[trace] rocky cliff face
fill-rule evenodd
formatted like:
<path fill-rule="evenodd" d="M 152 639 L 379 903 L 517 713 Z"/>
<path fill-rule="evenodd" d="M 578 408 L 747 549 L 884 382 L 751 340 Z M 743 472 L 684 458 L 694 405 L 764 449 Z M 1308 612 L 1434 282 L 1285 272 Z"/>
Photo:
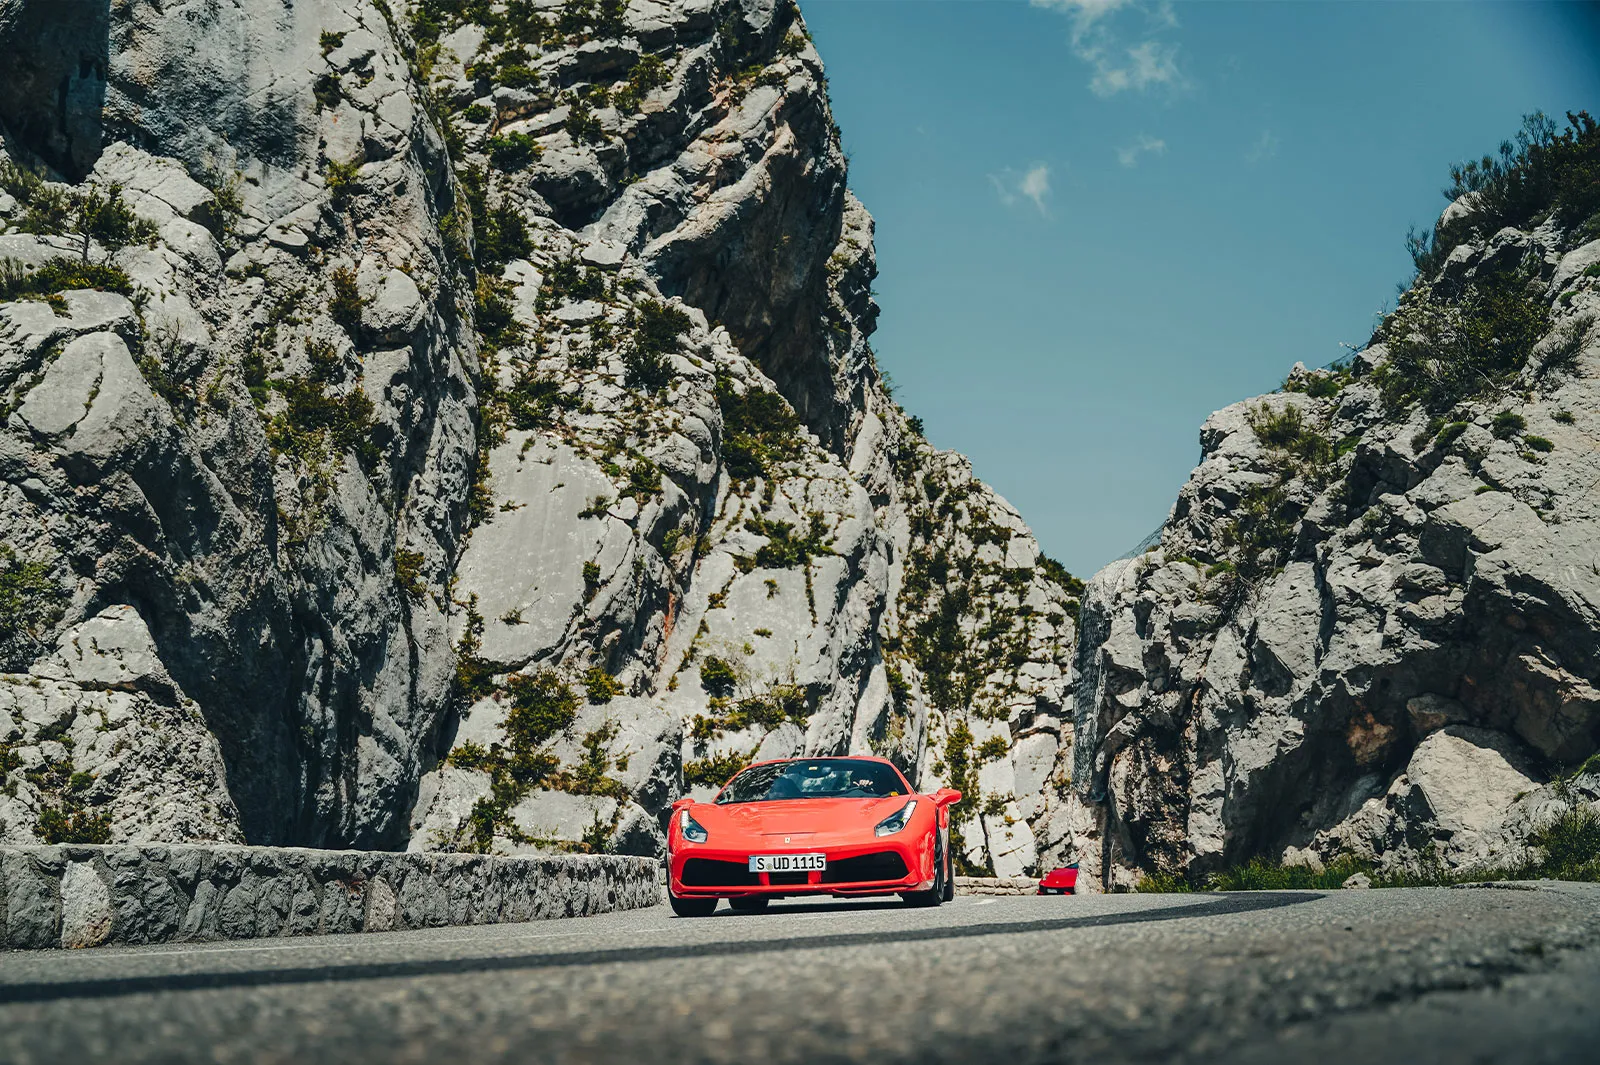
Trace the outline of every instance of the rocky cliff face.
<path fill-rule="evenodd" d="M 1464 867 L 1508 858 L 1557 801 L 1550 781 L 1584 766 L 1600 744 L 1600 515 L 1595 450 L 1600 411 L 1600 208 L 1592 178 L 1600 131 L 1582 115 L 1564 135 L 1533 123 L 1516 152 L 1457 173 L 1459 197 L 1416 251 L 1420 275 L 1364 351 L 1346 368 L 1292 374 L 1283 391 L 1216 412 L 1201 429 L 1202 460 L 1177 499 L 1157 549 L 1106 568 L 1088 585 L 1078 651 L 1072 789 L 1044 834 L 1052 854 L 1077 856 L 1104 887 L 1126 886 L 1142 873 L 1202 874 L 1258 855 L 1312 863 L 1346 853 L 1400 868 L 1435 861 Z M 1600 799 L 1594 774 L 1579 774 L 1571 786 Z"/>
<path fill-rule="evenodd" d="M 1006 875 L 1034 867 L 1039 833 L 1063 816 L 1055 782 L 1073 737 L 1068 697 L 1076 583 L 1041 555 L 1024 522 L 954 454 L 933 450 L 890 397 L 867 342 L 874 326 L 872 219 L 850 193 L 820 61 L 795 7 L 756 0 L 429 0 L 73 5 L 75 25 L 45 0 L 0 9 L 0 40 L 29 59 L 28 76 L 0 93 L 8 165 L 0 198 L 0 487 L 0 581 L 0 752 L 7 783 L 0 814 L 5 839 L 246 839 L 252 842 L 511 851 L 548 848 L 656 851 L 661 813 L 680 793 L 710 790 L 751 757 L 880 750 L 928 787 L 951 781 L 970 796 L 957 813 L 966 862 Z"/>

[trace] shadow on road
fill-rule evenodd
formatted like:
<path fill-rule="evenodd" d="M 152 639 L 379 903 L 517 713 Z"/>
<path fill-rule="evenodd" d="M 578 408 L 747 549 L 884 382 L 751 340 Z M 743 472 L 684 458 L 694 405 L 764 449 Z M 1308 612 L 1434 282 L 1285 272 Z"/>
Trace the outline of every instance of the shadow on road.
<path fill-rule="evenodd" d="M 1218 916 L 1275 909 L 1323 898 L 1317 893 L 1275 892 L 1220 895 L 1201 902 L 1129 912 L 1015 922 L 1004 922 L 765 939 L 478 957 L 370 962 L 226 972 L 165 974 L 124 978 L 0 985 L 0 1005 L 195 990 L 295 985 L 312 983 L 566 968 L 692 958 L 752 955 L 798 950 L 942 941 L 976 937 L 1096 928 Z"/>

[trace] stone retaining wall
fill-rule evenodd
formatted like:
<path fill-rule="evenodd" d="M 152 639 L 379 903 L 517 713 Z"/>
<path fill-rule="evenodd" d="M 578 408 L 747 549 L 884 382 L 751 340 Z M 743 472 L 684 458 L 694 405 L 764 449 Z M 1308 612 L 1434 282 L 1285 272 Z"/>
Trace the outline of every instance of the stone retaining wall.
<path fill-rule="evenodd" d="M 1039 879 L 1022 876 L 1012 877 L 970 877 L 956 876 L 955 881 L 955 893 L 959 895 L 1036 895 L 1039 883 Z"/>
<path fill-rule="evenodd" d="M 210 845 L 0 846 L 0 947 L 19 949 L 330 934 L 571 917 L 655 905 L 661 900 L 656 859 L 621 856 L 503 856 L 345 851 Z"/>

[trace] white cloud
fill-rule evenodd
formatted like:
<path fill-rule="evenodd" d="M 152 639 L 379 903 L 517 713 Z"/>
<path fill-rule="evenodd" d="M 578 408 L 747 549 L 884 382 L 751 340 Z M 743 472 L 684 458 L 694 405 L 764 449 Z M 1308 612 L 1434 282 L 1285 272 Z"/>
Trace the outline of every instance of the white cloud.
<path fill-rule="evenodd" d="M 1247 162 L 1253 165 L 1271 158 L 1277 154 L 1279 142 L 1278 137 L 1269 129 L 1265 129 L 1247 152 L 1245 158 Z"/>
<path fill-rule="evenodd" d="M 1182 86 L 1183 80 L 1176 63 L 1177 46 L 1163 44 L 1154 40 L 1147 40 L 1125 50 L 1126 62 L 1119 62 L 1101 51 L 1089 54 L 1080 51 L 1080 56 L 1094 66 L 1095 72 L 1089 86 L 1096 95 L 1106 97 L 1131 88 L 1141 92 L 1153 86 Z"/>
<path fill-rule="evenodd" d="M 1024 199 L 1030 201 L 1043 217 L 1049 217 L 1050 213 L 1047 201 L 1051 194 L 1050 171 L 1048 164 L 1038 163 L 1020 174 L 1014 170 L 1007 168 L 999 173 L 988 175 L 991 183 L 995 188 L 1001 203 L 1006 206 L 1015 206 Z"/>
<path fill-rule="evenodd" d="M 1071 41 L 1074 54 L 1093 69 L 1089 87 L 1098 96 L 1107 97 L 1129 90 L 1143 92 L 1155 87 L 1178 90 L 1188 86 L 1178 64 L 1178 46 L 1147 35 L 1175 29 L 1178 25 L 1176 12 L 1170 0 L 1157 0 L 1152 5 L 1135 0 L 1030 0 L 1034 6 L 1063 12 L 1072 19 Z M 1128 46 L 1112 27 L 1113 15 L 1125 8 L 1142 11 L 1145 15 L 1145 39 Z"/>
<path fill-rule="evenodd" d="M 1130 168 L 1137 167 L 1140 155 L 1164 155 L 1167 147 L 1164 140 L 1141 134 L 1133 144 L 1117 149 L 1117 156 L 1120 163 L 1123 167 Z"/>
<path fill-rule="evenodd" d="M 1076 34 L 1104 16 L 1129 5 L 1133 0 L 1031 0 L 1033 6 L 1060 11 L 1070 15 L 1074 20 Z"/>
<path fill-rule="evenodd" d="M 1022 194 L 1030 199 L 1042 214 L 1048 213 L 1044 200 L 1050 193 L 1049 170 L 1046 165 L 1040 164 L 1030 169 L 1024 174 L 1019 187 Z"/>

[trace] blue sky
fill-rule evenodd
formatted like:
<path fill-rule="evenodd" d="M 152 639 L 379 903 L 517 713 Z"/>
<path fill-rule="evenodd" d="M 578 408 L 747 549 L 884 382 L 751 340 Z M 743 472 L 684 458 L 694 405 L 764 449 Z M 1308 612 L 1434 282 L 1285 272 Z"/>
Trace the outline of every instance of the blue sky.
<path fill-rule="evenodd" d="M 1367 338 L 1377 313 L 1412 272 L 1402 242 L 1408 226 L 1436 219 L 1450 163 L 1491 150 L 1531 111 L 1600 110 L 1600 8 L 1572 3 L 1405 2 L 1232 3 L 801 0 L 825 64 L 856 191 L 877 218 L 882 318 L 873 344 L 907 411 L 921 415 L 935 445 L 958 449 L 1031 522 L 1045 551 L 1085 577 L 1159 526 L 1198 455 L 1197 430 L 1211 410 L 1276 387 L 1296 360 L 1323 366 Z"/>

